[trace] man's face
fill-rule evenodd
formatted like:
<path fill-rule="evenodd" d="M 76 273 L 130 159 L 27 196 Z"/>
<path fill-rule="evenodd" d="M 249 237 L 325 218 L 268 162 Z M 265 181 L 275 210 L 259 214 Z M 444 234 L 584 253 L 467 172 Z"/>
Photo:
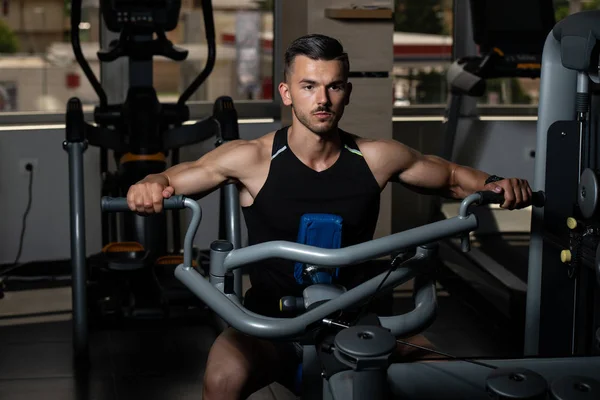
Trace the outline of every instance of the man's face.
<path fill-rule="evenodd" d="M 303 125 L 316 134 L 326 133 L 337 127 L 338 122 L 342 117 L 345 107 L 348 103 L 352 85 L 345 80 L 342 62 L 334 60 L 330 61 L 314 60 L 304 56 L 296 56 L 286 82 L 280 84 L 279 88 L 284 104 L 292 107 L 294 115 Z"/>

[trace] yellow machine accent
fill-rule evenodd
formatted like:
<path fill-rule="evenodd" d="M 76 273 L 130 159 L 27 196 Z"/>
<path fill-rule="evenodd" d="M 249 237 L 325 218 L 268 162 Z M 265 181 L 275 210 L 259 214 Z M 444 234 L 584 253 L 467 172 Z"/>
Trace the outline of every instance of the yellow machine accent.
<path fill-rule="evenodd" d="M 571 262 L 572 258 L 572 254 L 570 250 L 564 250 L 562 251 L 561 252 L 561 260 L 563 263 L 567 263 Z"/>

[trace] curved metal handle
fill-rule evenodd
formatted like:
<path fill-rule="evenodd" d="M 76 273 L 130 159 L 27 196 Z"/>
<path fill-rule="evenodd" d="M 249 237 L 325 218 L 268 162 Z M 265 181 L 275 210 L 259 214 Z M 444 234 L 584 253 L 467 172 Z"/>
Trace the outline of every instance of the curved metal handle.
<path fill-rule="evenodd" d="M 397 269 L 391 272 L 383 285 L 380 285 L 387 272 L 381 274 L 327 302 L 294 318 L 272 318 L 253 313 L 229 298 L 211 284 L 208 280 L 193 269 L 182 265 L 178 266 L 174 275 L 219 316 L 234 328 L 248 335 L 268 339 L 292 339 L 302 335 L 309 331 L 314 325 L 337 311 L 358 303 L 367 299 L 378 289 L 383 291 L 388 290 L 405 282 L 417 275 L 420 264 L 427 261 L 431 255 L 430 249 L 420 248 L 415 256 L 407 262 L 407 267 Z M 423 286 L 422 306 L 417 300 L 417 307 L 414 313 L 408 313 L 410 321 L 405 320 L 403 315 L 392 317 L 383 321 L 387 325 L 395 327 L 394 333 L 403 336 L 406 330 L 413 330 L 424 324 L 428 324 L 435 312 L 435 301 L 425 307 L 425 300 L 430 300 L 427 296 L 428 286 Z"/>

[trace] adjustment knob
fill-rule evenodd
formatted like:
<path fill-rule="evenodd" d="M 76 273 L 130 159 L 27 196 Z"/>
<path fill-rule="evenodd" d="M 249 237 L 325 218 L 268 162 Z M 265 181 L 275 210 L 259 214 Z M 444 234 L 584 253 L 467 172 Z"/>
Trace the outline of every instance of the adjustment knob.
<path fill-rule="evenodd" d="M 565 250 L 561 251 L 561 262 L 566 263 L 570 263 L 572 259 L 572 254 L 570 250 Z"/>
<path fill-rule="evenodd" d="M 577 228 L 578 224 L 576 219 L 571 217 L 570 217 L 568 218 L 567 219 L 567 225 L 569 229 L 573 230 Z"/>
<path fill-rule="evenodd" d="M 294 296 L 285 296 L 280 299 L 279 307 L 281 312 L 301 311 L 304 309 L 303 298 L 299 298 Z"/>

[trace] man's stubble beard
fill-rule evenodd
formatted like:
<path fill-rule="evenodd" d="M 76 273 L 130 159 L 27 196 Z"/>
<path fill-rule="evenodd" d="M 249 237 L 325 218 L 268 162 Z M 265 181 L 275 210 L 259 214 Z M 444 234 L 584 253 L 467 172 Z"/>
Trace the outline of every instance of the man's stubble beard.
<path fill-rule="evenodd" d="M 338 114 L 327 108 L 319 108 L 315 110 L 310 112 L 308 115 L 302 112 L 298 112 L 298 109 L 292 104 L 291 106 L 294 113 L 299 122 L 308 129 L 312 132 L 318 135 L 326 134 L 334 130 L 338 127 L 338 123 L 342 116 Z M 329 124 L 320 125 L 313 124 L 310 120 L 312 114 L 317 112 L 322 111 L 332 113 L 332 120 L 330 120 Z"/>

